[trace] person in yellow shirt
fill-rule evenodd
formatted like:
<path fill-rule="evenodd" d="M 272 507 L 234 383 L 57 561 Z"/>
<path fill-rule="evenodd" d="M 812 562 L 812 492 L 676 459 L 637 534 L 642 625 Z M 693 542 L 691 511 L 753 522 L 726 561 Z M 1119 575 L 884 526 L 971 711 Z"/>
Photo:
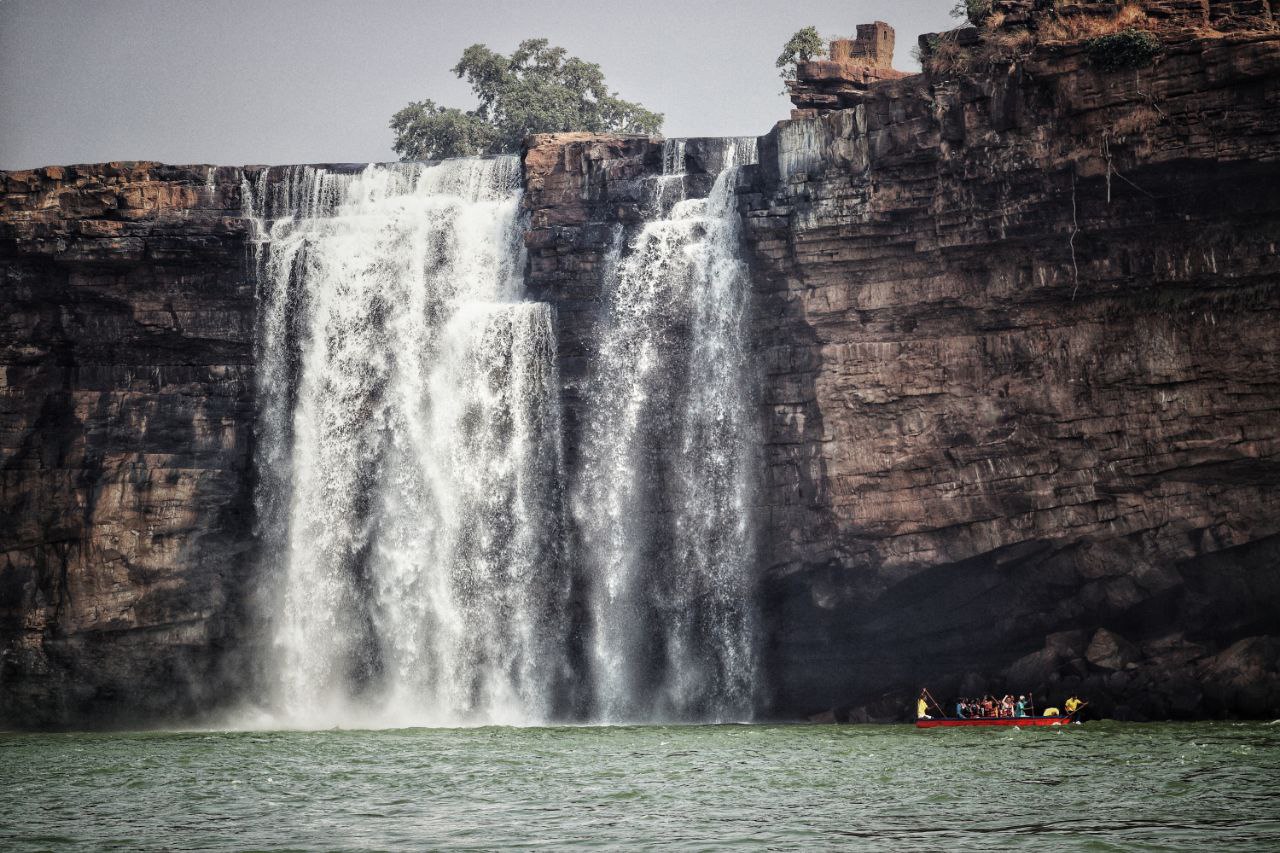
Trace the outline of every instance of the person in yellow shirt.
<path fill-rule="evenodd" d="M 922 691 L 917 703 L 917 719 L 933 719 L 927 712 L 927 704 L 925 695 Z"/>
<path fill-rule="evenodd" d="M 1084 703 L 1080 699 L 1073 695 L 1072 697 L 1068 698 L 1064 704 L 1067 715 L 1074 715 Z"/>

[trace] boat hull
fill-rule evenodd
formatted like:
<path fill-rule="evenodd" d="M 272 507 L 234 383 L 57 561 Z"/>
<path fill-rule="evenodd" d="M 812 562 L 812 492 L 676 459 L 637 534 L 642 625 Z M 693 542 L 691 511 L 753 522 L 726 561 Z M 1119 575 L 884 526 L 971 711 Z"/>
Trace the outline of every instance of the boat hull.
<path fill-rule="evenodd" d="M 965 727 L 1033 727 L 1063 725 L 1072 721 L 1069 716 L 1049 717 L 978 718 L 965 719 L 959 718 L 917 719 L 916 728 Z"/>

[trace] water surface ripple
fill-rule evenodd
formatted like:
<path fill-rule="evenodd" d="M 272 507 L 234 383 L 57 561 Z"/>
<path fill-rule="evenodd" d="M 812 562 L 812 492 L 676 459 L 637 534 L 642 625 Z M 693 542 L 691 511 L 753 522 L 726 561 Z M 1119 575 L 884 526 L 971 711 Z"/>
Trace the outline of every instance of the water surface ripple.
<path fill-rule="evenodd" d="M 919 731 L 906 727 L 764 726 L 418 729 L 375 731 L 0 735 L 0 850 L 481 850 L 499 848 L 653 848 L 695 850 L 1003 850 L 1013 848 L 1100 850 L 1215 848 L 1273 850 L 1280 844 L 1280 724 L 1093 724 L 1065 729 L 1026 731 Z"/>

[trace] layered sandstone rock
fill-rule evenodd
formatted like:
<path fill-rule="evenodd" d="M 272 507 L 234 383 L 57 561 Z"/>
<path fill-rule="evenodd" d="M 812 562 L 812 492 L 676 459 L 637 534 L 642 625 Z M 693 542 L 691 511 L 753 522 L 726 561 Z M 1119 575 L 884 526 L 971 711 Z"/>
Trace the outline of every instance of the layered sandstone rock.
<path fill-rule="evenodd" d="M 642 223 L 651 203 L 653 178 L 662 172 L 662 141 L 644 136 L 604 136 L 582 133 L 532 135 L 526 142 L 524 154 L 525 192 L 523 203 L 528 215 L 526 288 L 533 299 L 556 305 L 566 461 L 570 471 L 576 469 L 585 417 L 584 389 L 591 361 L 596 354 L 595 327 L 599 319 L 601 283 L 609 250 L 630 229 Z"/>
<path fill-rule="evenodd" d="M 585 405 L 583 391 L 598 342 L 596 334 L 602 306 L 602 280 L 609 255 L 633 238 L 646 219 L 659 213 L 664 147 L 661 138 L 566 133 L 533 135 L 526 142 L 524 154 L 525 188 L 523 203 L 528 214 L 526 287 L 532 299 L 552 303 L 556 308 L 564 414 L 565 450 L 569 470 L 576 470 Z M 681 182 L 681 188 L 669 187 L 669 198 L 705 198 L 733 140 L 688 138 L 677 149 L 681 162 L 665 164 L 672 173 L 664 180 Z"/>
<path fill-rule="evenodd" d="M 1043 44 L 1027 60 L 874 85 L 860 107 L 782 124 L 762 142 L 762 162 L 743 204 L 758 286 L 757 333 L 766 370 L 770 531 L 766 586 L 776 711 L 793 714 L 844 705 L 887 716 L 925 682 L 937 692 L 1086 690 L 1099 708 L 1136 716 L 1280 712 L 1280 672 L 1261 652 L 1280 634 L 1280 125 L 1280 34 L 1246 32 L 1169 42 L 1154 65 L 1104 74 L 1092 68 L 1081 42 Z M 1237 690 L 1250 672 L 1247 701 Z"/>
<path fill-rule="evenodd" d="M 1261 656 L 1277 627 L 1280 356 L 1277 339 L 1280 203 L 1277 193 L 1276 42 L 1272 36 L 1239 35 L 1174 44 L 1155 67 L 1139 73 L 1096 73 L 1078 43 L 1043 48 L 1027 63 L 940 78 L 916 78 L 870 87 L 862 107 L 783 124 L 761 143 L 763 161 L 744 190 L 748 247 L 757 275 L 756 331 L 765 378 L 768 469 L 765 587 L 773 713 L 793 715 L 853 706 L 861 718 L 891 715 L 920 679 L 944 689 L 1086 690 L 1100 710 L 1143 716 L 1258 712 L 1280 701 L 1275 665 Z M 658 153 L 650 140 L 543 137 L 527 153 L 531 290 L 559 305 L 568 402 L 592 355 L 590 331 L 604 252 L 640 214 Z M 1243 671 L 1257 676 L 1242 699 Z"/>
<path fill-rule="evenodd" d="M 226 685 L 222 668 L 232 663 L 227 647 L 238 619 L 251 533 L 250 468 L 254 299 L 245 263 L 245 222 L 239 215 L 240 170 L 115 163 L 0 174 L 4 205 L 0 215 L 0 460 L 0 725 L 44 726 L 102 724 L 181 716 L 210 705 Z"/>

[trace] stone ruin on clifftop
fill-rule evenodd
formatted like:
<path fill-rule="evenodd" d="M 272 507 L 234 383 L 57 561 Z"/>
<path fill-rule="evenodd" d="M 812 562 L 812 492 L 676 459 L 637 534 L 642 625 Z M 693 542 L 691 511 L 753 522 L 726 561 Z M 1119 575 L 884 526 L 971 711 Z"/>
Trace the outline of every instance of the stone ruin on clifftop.
<path fill-rule="evenodd" d="M 886 23 L 879 21 L 870 24 L 858 25 L 856 39 L 836 39 L 830 43 L 829 58 L 805 61 L 797 64 L 796 79 L 786 82 L 795 108 L 790 116 L 794 119 L 813 117 L 820 113 L 855 106 L 874 82 L 910 76 L 905 72 L 894 70 L 892 66 L 896 41 L 894 29 Z"/>

